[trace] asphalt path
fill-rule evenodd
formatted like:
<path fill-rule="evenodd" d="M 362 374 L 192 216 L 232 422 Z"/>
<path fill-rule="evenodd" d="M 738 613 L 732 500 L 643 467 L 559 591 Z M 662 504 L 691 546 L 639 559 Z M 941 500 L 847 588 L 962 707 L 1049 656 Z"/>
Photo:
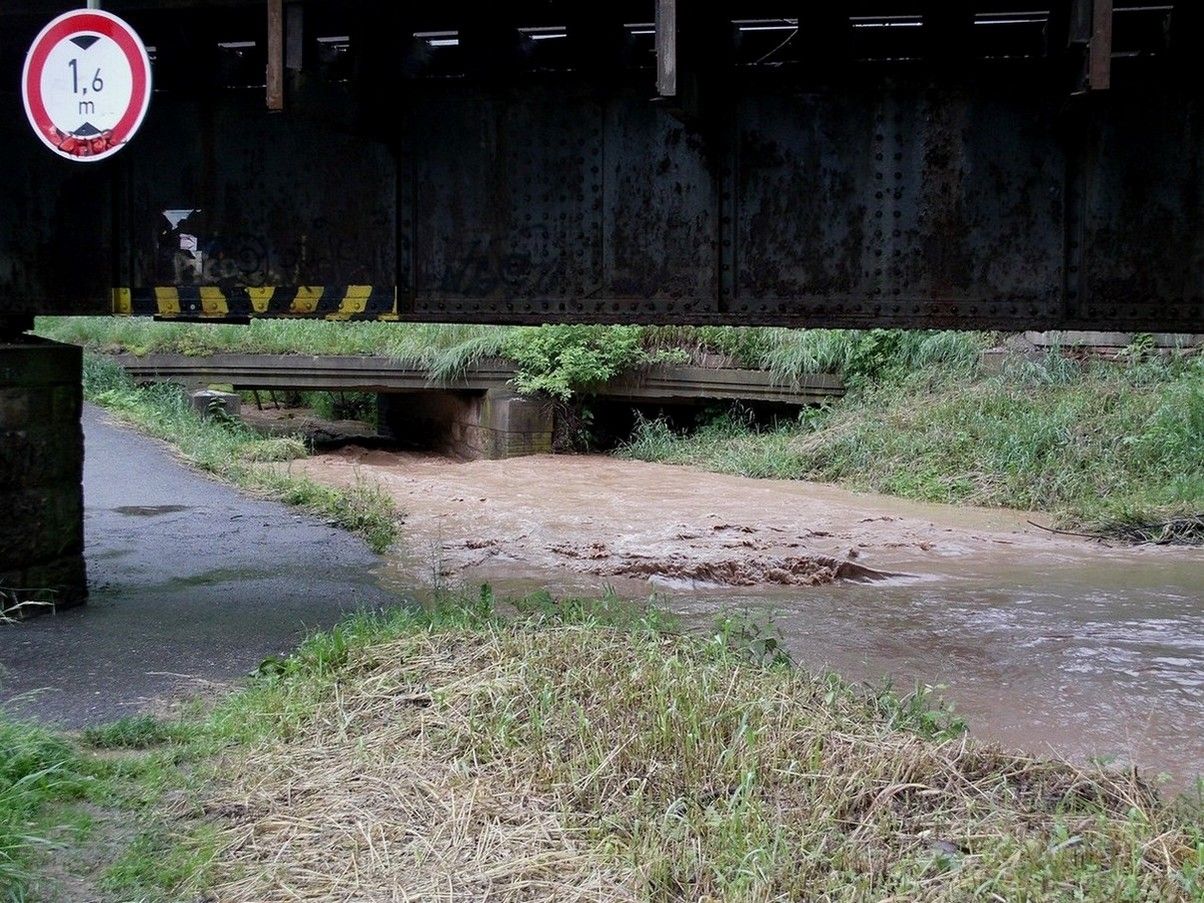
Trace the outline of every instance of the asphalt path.
<path fill-rule="evenodd" d="M 158 705 L 164 700 L 241 678 L 266 657 L 290 652 L 309 631 L 331 625 L 349 610 L 398 604 L 398 595 L 379 586 L 373 574 L 381 561 L 358 538 L 282 504 L 252 498 L 186 467 L 164 444 L 112 423 L 98 408 L 84 407 L 85 438 L 85 530 L 90 596 L 84 607 L 0 627 L 0 705 L 10 712 L 72 729 L 103 722 Z"/>

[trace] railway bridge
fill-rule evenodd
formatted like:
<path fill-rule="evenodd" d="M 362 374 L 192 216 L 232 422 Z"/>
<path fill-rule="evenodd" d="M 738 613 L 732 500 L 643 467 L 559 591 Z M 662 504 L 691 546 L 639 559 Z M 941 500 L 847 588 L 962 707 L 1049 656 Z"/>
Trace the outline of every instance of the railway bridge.
<path fill-rule="evenodd" d="M 1204 45 L 1204 5 L 1195 0 L 620 0 L 608 4 L 550 0 L 416 4 L 336 0 L 104 0 L 104 8 L 131 23 L 147 46 L 153 91 L 145 123 L 126 148 L 102 160 L 71 162 L 46 149 L 24 119 L 20 87 L 27 50 L 47 21 L 72 6 L 60 0 L 6 0 L 0 11 L 0 495 L 0 587 L 50 587 L 67 603 L 83 595 L 78 353 L 24 337 L 34 315 L 107 314 L 225 322 L 271 317 L 519 323 L 629 322 L 1204 332 L 1204 132 L 1198 64 Z"/>

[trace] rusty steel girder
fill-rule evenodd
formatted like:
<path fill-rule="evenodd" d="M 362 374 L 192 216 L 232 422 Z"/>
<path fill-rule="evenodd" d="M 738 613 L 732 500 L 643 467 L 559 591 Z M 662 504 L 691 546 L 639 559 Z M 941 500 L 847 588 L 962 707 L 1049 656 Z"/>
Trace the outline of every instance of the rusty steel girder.
<path fill-rule="evenodd" d="M 486 16 L 472 3 L 410 10 L 407 4 L 304 2 L 106 2 L 152 46 L 156 90 L 142 134 L 113 160 L 81 167 L 51 157 L 28 130 L 15 89 L 24 47 L 59 4 L 29 0 L 0 11 L 0 160 L 0 316 L 110 312 L 217 321 L 274 316 L 485 322 L 636 322 L 1204 332 L 1204 135 L 1199 82 L 1189 66 L 1201 40 L 1201 4 L 1053 0 L 1037 13 L 1012 2 L 689 3 L 679 0 L 580 5 L 562 0 L 497 5 Z"/>

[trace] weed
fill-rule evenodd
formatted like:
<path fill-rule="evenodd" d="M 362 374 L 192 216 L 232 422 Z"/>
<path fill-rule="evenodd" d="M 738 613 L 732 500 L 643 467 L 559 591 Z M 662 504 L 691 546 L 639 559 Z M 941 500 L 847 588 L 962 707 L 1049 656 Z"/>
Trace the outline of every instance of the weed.
<path fill-rule="evenodd" d="M 546 326 L 534 331 L 512 333 L 505 346 L 506 355 L 515 361 L 518 368 L 515 384 L 520 391 L 530 394 L 541 393 L 565 401 L 578 392 L 585 391 L 637 366 L 647 360 L 638 327 L 567 326 Z"/>
<path fill-rule="evenodd" d="M 100 881 L 101 887 L 119 895 L 119 899 L 155 900 L 182 899 L 180 894 L 187 889 L 202 884 L 222 845 L 219 829 L 213 825 L 191 825 L 183 831 L 167 825 L 159 824 L 153 829 L 140 833 L 115 862 L 106 869 Z"/>
<path fill-rule="evenodd" d="M 782 635 L 771 618 L 756 619 L 749 611 L 724 613 L 717 621 L 714 636 L 716 641 L 726 648 L 747 657 L 754 663 L 767 666 L 793 666 L 794 662 L 782 641 Z"/>
<path fill-rule="evenodd" d="M 894 690 L 893 685 L 888 682 L 871 694 L 879 712 L 891 727 L 911 731 L 930 739 L 941 741 L 958 738 L 967 733 L 968 726 L 965 720 L 954 712 L 953 705 L 937 695 L 945 688 L 917 683 L 912 692 L 901 696 Z"/>
<path fill-rule="evenodd" d="M 168 742 L 177 737 L 178 731 L 176 727 L 153 716 L 143 714 L 128 716 L 106 724 L 87 728 L 82 732 L 81 739 L 86 745 L 98 749 L 145 749 Z"/>
<path fill-rule="evenodd" d="M 49 831 L 38 823 L 37 817 L 50 802 L 80 799 L 90 791 L 93 781 L 69 742 L 40 727 L 13 721 L 0 715 L 0 900 L 23 900 L 34 878 L 33 870 L 38 858 L 50 847 Z"/>

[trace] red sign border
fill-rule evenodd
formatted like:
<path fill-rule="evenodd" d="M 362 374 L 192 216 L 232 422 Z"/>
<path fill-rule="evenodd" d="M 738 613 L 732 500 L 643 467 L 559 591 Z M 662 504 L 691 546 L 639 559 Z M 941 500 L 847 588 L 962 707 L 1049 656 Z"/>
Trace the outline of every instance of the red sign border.
<path fill-rule="evenodd" d="M 79 162 L 98 162 L 123 148 L 140 126 L 148 110 L 151 93 L 151 74 L 149 58 L 141 39 L 127 22 L 104 10 L 78 9 L 64 13 L 47 24 L 37 36 L 26 55 L 22 76 L 22 93 L 26 114 L 38 137 L 61 157 Z M 62 40 L 75 32 L 90 32 L 105 35 L 116 42 L 128 60 L 132 75 L 132 89 L 130 101 L 124 114 L 112 130 L 111 145 L 99 152 L 81 156 L 62 150 L 54 140 L 55 127 L 46 110 L 41 93 L 41 77 L 49 51 Z"/>

